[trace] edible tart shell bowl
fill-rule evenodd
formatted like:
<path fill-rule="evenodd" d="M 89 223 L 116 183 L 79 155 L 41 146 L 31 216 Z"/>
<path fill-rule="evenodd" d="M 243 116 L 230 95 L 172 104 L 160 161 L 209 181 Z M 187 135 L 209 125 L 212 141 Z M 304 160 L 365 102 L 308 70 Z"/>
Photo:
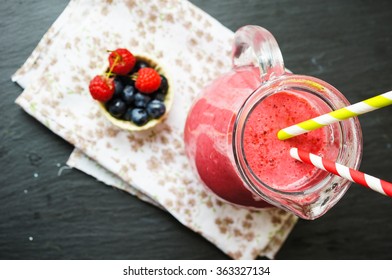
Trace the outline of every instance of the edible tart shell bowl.
<path fill-rule="evenodd" d="M 118 119 L 110 115 L 105 106 L 105 103 L 97 101 L 99 105 L 100 110 L 107 119 L 114 125 L 124 130 L 135 132 L 133 131 L 142 131 L 150 129 L 154 127 L 158 124 L 162 122 L 167 116 L 171 108 L 173 101 L 173 89 L 171 77 L 161 64 L 159 64 L 157 59 L 149 55 L 143 54 L 133 54 L 137 60 L 143 61 L 149 64 L 149 66 L 155 69 L 158 73 L 166 78 L 168 83 L 168 89 L 165 97 L 164 102 L 166 109 L 165 113 L 161 117 L 157 119 L 153 119 L 149 120 L 146 124 L 142 126 L 138 126 L 129 121 Z"/>

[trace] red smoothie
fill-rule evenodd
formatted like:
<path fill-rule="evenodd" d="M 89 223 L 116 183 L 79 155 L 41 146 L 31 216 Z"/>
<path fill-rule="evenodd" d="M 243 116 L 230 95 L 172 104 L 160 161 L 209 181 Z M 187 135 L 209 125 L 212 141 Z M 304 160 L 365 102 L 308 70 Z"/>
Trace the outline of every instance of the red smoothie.
<path fill-rule="evenodd" d="M 193 106 L 188 116 L 184 133 L 187 154 L 201 179 L 210 190 L 225 201 L 240 205 L 261 208 L 271 205 L 250 191 L 241 178 L 234 159 L 233 150 L 233 129 L 238 111 L 245 101 L 261 83 L 258 69 L 246 67 L 241 69 L 234 70 L 219 78 L 204 89 L 203 93 Z M 256 177 L 264 183 L 277 190 L 292 191 L 300 190 L 316 183 L 325 177 L 327 173 L 308 165 L 296 161 L 289 156 L 289 148 L 293 146 L 324 156 L 328 152 L 328 158 L 333 159 L 337 157 L 338 147 L 331 142 L 327 128 L 320 129 L 285 141 L 278 140 L 276 135 L 279 129 L 283 128 L 318 115 L 325 110 L 325 104 L 306 93 L 291 91 L 281 91 L 269 96 L 259 103 L 250 114 L 245 125 L 243 137 L 243 151 L 249 167 Z"/>
<path fill-rule="evenodd" d="M 286 127 L 317 116 L 322 114 L 322 104 L 314 98 L 309 97 L 305 98 L 300 92 L 290 91 L 282 91 L 274 94 L 266 98 L 256 106 L 250 115 L 245 126 L 244 141 L 244 150 L 246 159 L 252 171 L 261 181 L 274 189 L 289 191 L 297 191 L 315 184 L 318 181 L 325 177 L 327 173 L 307 164 L 304 164 L 294 159 L 289 156 L 289 151 L 291 147 L 296 147 L 309 152 L 322 156 L 335 159 L 338 153 L 338 147 L 329 145 L 330 135 L 327 128 L 320 129 L 283 141 L 277 139 L 277 134 L 279 130 Z"/>

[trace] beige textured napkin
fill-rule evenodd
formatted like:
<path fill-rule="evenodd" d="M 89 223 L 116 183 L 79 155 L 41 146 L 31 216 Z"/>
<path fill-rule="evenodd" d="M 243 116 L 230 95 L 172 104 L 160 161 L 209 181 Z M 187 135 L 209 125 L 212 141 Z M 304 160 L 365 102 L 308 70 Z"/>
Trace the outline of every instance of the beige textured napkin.
<path fill-rule="evenodd" d="M 159 1 L 72 1 L 48 31 L 27 61 L 13 76 L 13 80 L 26 88 L 16 102 L 42 123 L 76 147 L 67 163 L 106 183 L 120 188 L 168 211 L 180 222 L 203 236 L 234 259 L 250 259 L 259 256 L 273 258 L 297 220 L 294 216 L 276 208 L 257 211 L 252 211 L 235 207 L 221 202 L 205 191 L 200 182 L 190 168 L 185 154 L 182 137 L 186 114 L 194 99 L 206 83 L 230 69 L 230 55 L 233 33 L 202 11 L 185 0 Z M 133 51 L 150 53 L 159 59 L 171 73 L 175 94 L 174 104 L 167 120 L 153 130 L 140 133 L 131 133 L 119 130 L 105 119 L 88 93 L 88 81 L 96 74 L 101 72 L 107 56 L 106 49 L 114 49 L 120 47 L 126 47 Z"/>

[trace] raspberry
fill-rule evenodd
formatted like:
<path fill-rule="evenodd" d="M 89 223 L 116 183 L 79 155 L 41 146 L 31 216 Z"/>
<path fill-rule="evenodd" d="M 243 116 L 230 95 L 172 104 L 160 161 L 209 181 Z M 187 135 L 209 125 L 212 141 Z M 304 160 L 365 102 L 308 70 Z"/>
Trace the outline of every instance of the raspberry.
<path fill-rule="evenodd" d="M 161 82 L 161 78 L 158 72 L 152 68 L 147 67 L 139 70 L 137 74 L 136 82 L 135 83 L 135 87 L 141 92 L 147 94 L 153 93 L 155 91 L 160 87 Z"/>
<path fill-rule="evenodd" d="M 104 102 L 108 101 L 113 96 L 115 89 L 115 87 L 113 79 L 100 75 L 96 75 L 90 82 L 89 86 L 89 90 L 91 94 L 94 99 L 99 101 Z"/>
<path fill-rule="evenodd" d="M 125 75 L 129 73 L 135 65 L 136 61 L 136 59 L 131 52 L 130 52 L 126 49 L 120 48 L 113 51 L 111 52 L 108 59 L 109 61 L 109 66 L 111 70 L 112 68 L 112 72 L 121 75 Z"/>

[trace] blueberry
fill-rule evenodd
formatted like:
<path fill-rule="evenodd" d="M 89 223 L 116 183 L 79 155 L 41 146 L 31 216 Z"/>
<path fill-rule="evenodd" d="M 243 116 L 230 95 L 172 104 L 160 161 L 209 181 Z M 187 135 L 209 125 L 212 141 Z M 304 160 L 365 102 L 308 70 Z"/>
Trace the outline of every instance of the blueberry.
<path fill-rule="evenodd" d="M 144 62 L 145 61 L 138 60 L 135 64 L 134 68 L 133 68 L 132 72 L 136 73 L 137 72 L 141 69 L 146 67 L 150 67 L 148 63 Z"/>
<path fill-rule="evenodd" d="M 161 78 L 161 83 L 159 89 L 159 91 L 160 89 L 162 93 L 166 94 L 166 93 L 168 89 L 168 82 L 165 76 L 161 75 L 160 74 Z"/>
<path fill-rule="evenodd" d="M 135 98 L 136 90 L 133 85 L 127 85 L 123 90 L 120 95 L 120 97 L 128 106 L 132 104 Z"/>
<path fill-rule="evenodd" d="M 117 79 L 115 79 L 114 82 L 115 86 L 115 90 L 112 98 L 115 99 L 115 98 L 119 98 L 122 91 L 123 91 L 124 87 L 123 82 L 121 80 Z"/>
<path fill-rule="evenodd" d="M 127 121 L 132 121 L 131 116 L 131 111 L 135 108 L 129 107 L 126 111 L 123 116 L 123 119 Z"/>
<path fill-rule="evenodd" d="M 155 99 L 153 100 L 147 104 L 147 112 L 149 116 L 155 119 L 159 118 L 160 117 L 165 113 L 166 109 L 165 104 L 162 102 L 158 100 Z"/>
<path fill-rule="evenodd" d="M 146 108 L 147 104 L 151 99 L 151 97 L 147 95 L 137 92 L 134 97 L 134 106 L 140 108 Z"/>
<path fill-rule="evenodd" d="M 116 80 L 120 81 L 124 86 L 127 85 L 131 84 L 132 86 L 134 83 L 134 82 L 129 76 L 125 75 L 117 75 L 115 79 Z"/>
<path fill-rule="evenodd" d="M 145 109 L 141 108 L 132 108 L 134 109 L 129 109 L 126 114 L 127 119 L 129 118 L 132 122 L 138 126 L 141 126 L 145 124 L 149 121 L 149 117 Z"/>
<path fill-rule="evenodd" d="M 152 94 L 152 99 L 155 99 L 163 102 L 165 99 L 166 94 L 159 89 L 157 91 Z"/>
<path fill-rule="evenodd" d="M 120 118 L 125 112 L 127 108 L 125 102 L 120 99 L 112 99 L 112 100 L 108 102 L 107 107 L 108 112 L 114 117 L 116 118 Z"/>

